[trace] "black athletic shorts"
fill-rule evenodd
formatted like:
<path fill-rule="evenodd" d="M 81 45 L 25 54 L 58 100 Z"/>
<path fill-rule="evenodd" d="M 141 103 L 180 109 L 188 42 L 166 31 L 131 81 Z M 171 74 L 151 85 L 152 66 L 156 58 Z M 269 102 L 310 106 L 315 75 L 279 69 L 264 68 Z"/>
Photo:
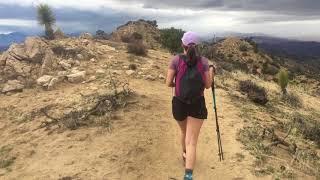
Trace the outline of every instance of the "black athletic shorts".
<path fill-rule="evenodd" d="M 172 111 L 174 119 L 178 121 L 182 121 L 186 119 L 188 116 L 199 119 L 207 119 L 207 116 L 208 114 L 205 102 L 205 98 L 204 97 L 198 98 L 200 99 L 191 104 L 188 104 L 183 102 L 176 97 L 173 97 L 172 102 Z"/>

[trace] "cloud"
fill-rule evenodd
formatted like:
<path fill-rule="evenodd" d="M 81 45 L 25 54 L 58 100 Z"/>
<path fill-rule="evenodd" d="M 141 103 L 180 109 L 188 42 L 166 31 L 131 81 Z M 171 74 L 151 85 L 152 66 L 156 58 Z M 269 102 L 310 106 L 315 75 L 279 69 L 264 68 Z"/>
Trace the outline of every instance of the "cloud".
<path fill-rule="evenodd" d="M 93 32 L 100 29 L 110 32 L 120 25 L 125 23 L 130 20 L 142 19 L 157 20 L 161 28 L 174 26 L 174 27 L 197 31 L 203 34 L 211 34 L 222 31 L 247 32 L 255 32 L 281 36 L 314 36 L 319 33 L 315 31 L 320 28 L 320 1 L 310 0 L 182 0 L 99 0 L 11 0 L 9 1 L 0 1 L 0 31 L 6 32 L 20 30 L 38 32 L 42 32 L 42 27 L 35 22 L 36 18 L 36 6 L 42 2 L 48 3 L 54 10 L 57 20 L 57 26 L 61 27 L 63 31 L 68 32 L 88 31 Z"/>

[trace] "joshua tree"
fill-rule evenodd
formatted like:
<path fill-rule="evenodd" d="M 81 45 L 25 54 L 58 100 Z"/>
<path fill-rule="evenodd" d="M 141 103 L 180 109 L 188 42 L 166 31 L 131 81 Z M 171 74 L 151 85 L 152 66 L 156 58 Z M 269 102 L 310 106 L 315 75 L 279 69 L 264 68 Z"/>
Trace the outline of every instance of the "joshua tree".
<path fill-rule="evenodd" d="M 278 74 L 278 83 L 281 88 L 281 89 L 284 95 L 285 93 L 286 95 L 287 91 L 286 89 L 289 81 L 288 72 L 286 70 L 282 69 Z"/>
<path fill-rule="evenodd" d="M 37 17 L 39 24 L 45 27 L 45 32 L 46 38 L 51 40 L 54 39 L 54 32 L 52 26 L 55 24 L 56 20 L 51 8 L 46 4 L 41 4 L 37 6 Z"/>

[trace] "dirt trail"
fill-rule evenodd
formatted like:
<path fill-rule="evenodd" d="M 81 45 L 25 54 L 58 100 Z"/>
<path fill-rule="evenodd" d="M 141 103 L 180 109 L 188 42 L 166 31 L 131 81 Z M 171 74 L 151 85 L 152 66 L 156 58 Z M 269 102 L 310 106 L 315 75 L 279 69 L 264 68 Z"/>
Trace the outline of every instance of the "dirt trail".
<path fill-rule="evenodd" d="M 241 149 L 241 144 L 236 139 L 236 134 L 238 129 L 241 128 L 242 121 L 238 115 L 238 108 L 234 107 L 226 92 L 222 90 L 218 89 L 217 93 L 218 109 L 222 134 L 222 139 L 224 147 L 225 161 L 219 163 L 217 148 L 215 127 L 215 123 L 213 119 L 212 96 L 209 90 L 207 90 L 206 95 L 207 107 L 209 111 L 208 120 L 205 121 L 199 138 L 197 163 L 195 171 L 195 178 L 200 180 L 213 179 L 257 179 L 257 177 L 253 176 L 250 171 L 253 159 L 247 152 Z M 180 132 L 176 123 L 173 119 L 171 113 L 171 105 L 170 101 L 172 97 L 172 91 L 159 83 L 153 83 L 152 86 L 143 87 L 143 91 L 145 91 L 159 102 L 153 102 L 154 108 L 159 110 L 155 112 L 160 114 L 158 119 L 157 116 L 153 116 L 149 119 L 148 126 L 152 126 L 152 124 L 160 122 L 166 124 L 161 126 L 165 129 L 161 132 L 161 128 L 156 132 L 162 134 L 156 143 L 153 150 L 148 153 L 153 157 L 152 164 L 145 171 L 142 179 L 179 179 L 183 176 L 184 170 L 182 163 L 180 146 L 179 141 Z M 141 87 L 138 82 L 136 89 L 140 89 Z M 145 131 L 152 130 L 152 128 L 147 128 Z M 153 131 L 151 136 L 155 135 Z"/>

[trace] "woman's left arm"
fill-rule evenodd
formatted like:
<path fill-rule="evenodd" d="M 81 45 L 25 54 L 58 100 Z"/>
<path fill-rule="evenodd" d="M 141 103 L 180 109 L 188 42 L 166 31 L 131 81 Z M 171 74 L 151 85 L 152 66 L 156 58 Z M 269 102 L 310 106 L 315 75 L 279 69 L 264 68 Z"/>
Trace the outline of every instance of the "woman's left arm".
<path fill-rule="evenodd" d="M 213 79 L 215 74 L 214 73 L 214 66 L 212 65 L 209 66 L 209 71 L 206 71 L 205 74 L 206 80 L 205 84 L 205 88 L 208 89 L 212 86 Z"/>

